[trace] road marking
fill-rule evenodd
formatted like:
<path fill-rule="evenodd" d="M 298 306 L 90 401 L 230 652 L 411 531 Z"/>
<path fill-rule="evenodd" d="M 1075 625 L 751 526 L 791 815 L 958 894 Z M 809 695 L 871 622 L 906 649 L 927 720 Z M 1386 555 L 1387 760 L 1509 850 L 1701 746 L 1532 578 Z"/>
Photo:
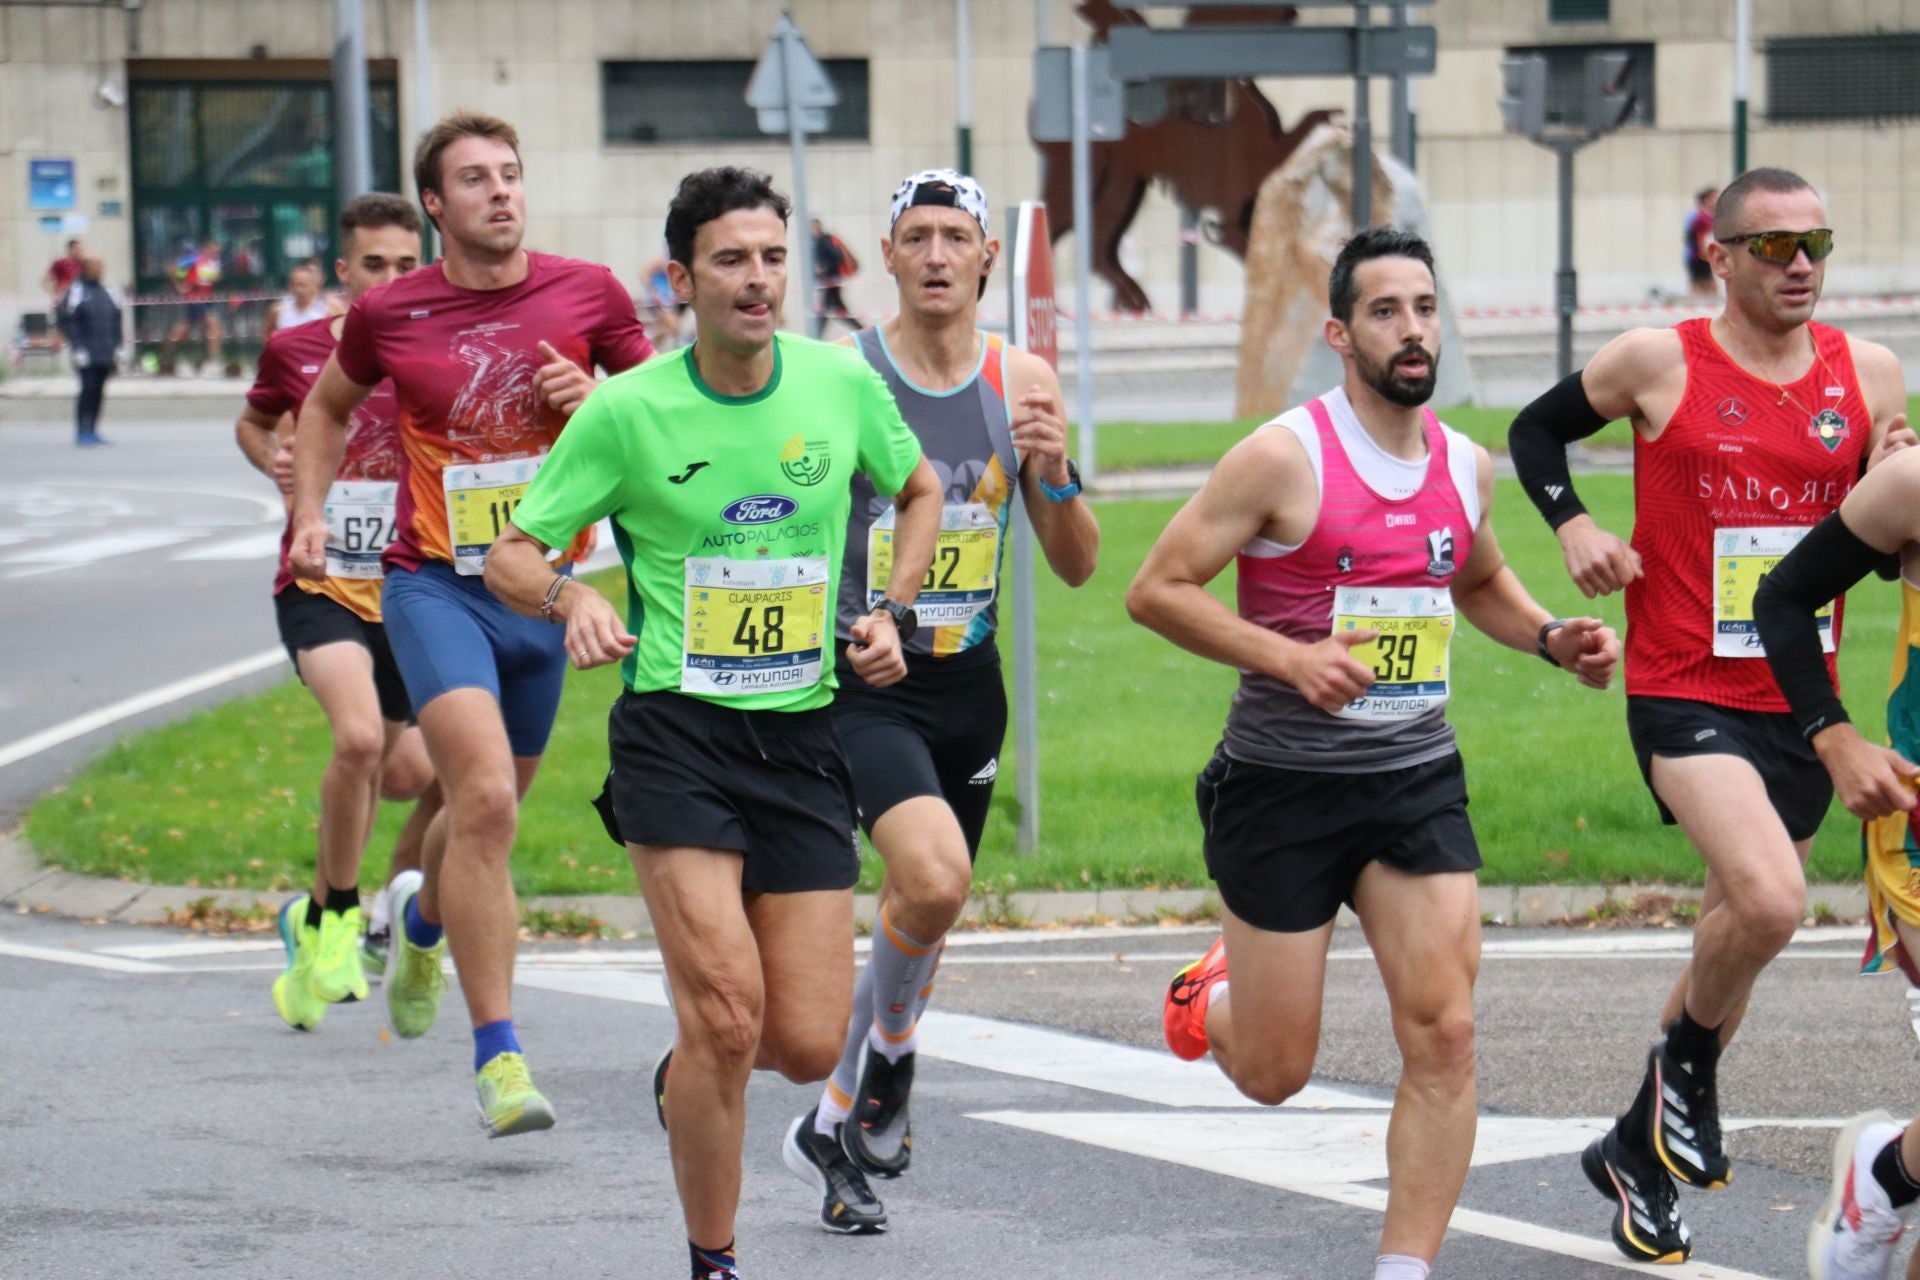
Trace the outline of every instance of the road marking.
<path fill-rule="evenodd" d="M 59 531 L 52 529 L 17 530 L 0 529 L 0 548 L 38 540 L 53 535 Z"/>
<path fill-rule="evenodd" d="M 8 575 L 15 578 L 172 545 L 201 535 L 201 531 L 194 529 L 149 529 L 62 540 L 50 545 L 41 545 L 0 557 L 0 564 L 31 567 Z"/>
<path fill-rule="evenodd" d="M 210 939 L 159 944 L 147 944 L 99 948 L 97 954 L 140 960 L 154 960 L 283 950 L 283 944 L 278 940 L 228 939 Z"/>
<path fill-rule="evenodd" d="M 172 554 L 169 559 L 175 561 L 217 561 L 250 560 L 278 556 L 283 531 L 276 529 L 269 532 L 259 532 L 191 548 Z"/>
<path fill-rule="evenodd" d="M 0 955 L 124 973 L 161 974 L 171 972 L 166 966 L 130 959 L 102 955 L 90 952 L 73 951 L 0 941 Z"/>
<path fill-rule="evenodd" d="M 0 746 L 0 769 L 48 749 L 144 712 L 286 662 L 285 648 L 277 647 L 150 690 L 72 719 L 4 746 Z"/>

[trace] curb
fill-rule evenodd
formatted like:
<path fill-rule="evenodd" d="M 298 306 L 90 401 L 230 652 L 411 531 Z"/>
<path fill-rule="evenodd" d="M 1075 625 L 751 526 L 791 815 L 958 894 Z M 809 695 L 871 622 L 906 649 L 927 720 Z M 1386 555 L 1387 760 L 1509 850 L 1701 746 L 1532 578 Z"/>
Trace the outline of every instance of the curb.
<path fill-rule="evenodd" d="M 171 915 L 205 902 L 230 910 L 273 909 L 283 900 L 283 892 L 148 885 L 107 878 L 83 876 L 38 864 L 23 838 L 0 836 L 0 906 L 82 919 L 147 924 L 165 923 Z M 1201 889 L 1074 891 L 1070 892 L 1017 892 L 1007 895 L 973 895 L 960 928 L 980 921 L 1055 925 L 1189 916 L 1218 903 L 1217 894 Z M 1590 916 L 1600 921 L 1611 904 L 1630 910 L 1642 897 L 1655 896 L 1698 905 L 1700 888 L 1654 884 L 1582 885 L 1551 884 L 1531 886 L 1481 885 L 1479 890 L 1482 918 L 1495 925 L 1535 926 Z M 521 909 L 590 916 L 621 932 L 651 935 L 645 903 L 638 895 L 555 895 L 521 898 Z M 1866 886 L 1857 882 L 1808 884 L 1807 901 L 1846 919 L 1867 915 Z M 855 920 L 871 926 L 878 906 L 875 894 L 855 895 Z M 1357 923 L 1350 911 L 1343 907 L 1338 923 L 1345 926 Z"/>

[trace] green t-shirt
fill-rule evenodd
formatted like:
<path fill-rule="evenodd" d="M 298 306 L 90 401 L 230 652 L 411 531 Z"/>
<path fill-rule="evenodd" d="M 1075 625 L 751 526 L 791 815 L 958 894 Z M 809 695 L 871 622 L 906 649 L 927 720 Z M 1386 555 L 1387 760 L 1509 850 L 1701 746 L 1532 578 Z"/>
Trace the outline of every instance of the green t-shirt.
<path fill-rule="evenodd" d="M 773 373 L 765 389 L 746 398 L 720 395 L 701 381 L 690 347 L 615 376 L 596 389 L 571 418 L 511 519 L 518 528 L 549 546 L 562 546 L 581 528 L 608 516 L 629 579 L 628 629 L 639 638 L 621 673 L 633 692 L 673 691 L 740 708 L 798 711 L 827 705 L 834 689 L 835 602 L 849 515 L 851 476 L 863 471 L 881 494 L 896 494 L 920 460 L 921 448 L 879 375 L 855 350 L 782 334 L 775 340 Z"/>

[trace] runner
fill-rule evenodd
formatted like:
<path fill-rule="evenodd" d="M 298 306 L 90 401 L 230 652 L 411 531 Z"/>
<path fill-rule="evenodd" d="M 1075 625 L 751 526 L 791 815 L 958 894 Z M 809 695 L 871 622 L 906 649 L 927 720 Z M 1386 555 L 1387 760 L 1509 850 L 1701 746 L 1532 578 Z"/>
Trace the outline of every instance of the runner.
<path fill-rule="evenodd" d="M 367 997 L 368 985 L 360 947 L 359 864 L 381 800 L 422 800 L 404 835 L 415 845 L 439 804 L 423 746 L 381 623 L 379 555 L 390 535 L 401 462 L 391 385 L 383 382 L 354 415 L 340 477 L 328 493 L 327 576 L 317 582 L 295 581 L 285 558 L 293 530 L 290 517 L 273 590 L 280 634 L 298 673 L 327 715 L 334 744 L 322 779 L 319 842 L 313 891 L 290 900 L 278 915 L 288 966 L 273 984 L 274 1003 L 287 1024 L 305 1031 L 318 1027 L 328 1004 Z M 235 432 L 244 456 L 290 495 L 292 449 L 281 437 L 337 343 L 339 321 L 318 320 L 271 334 Z M 341 214 L 342 256 L 335 269 L 353 298 L 418 266 L 421 218 L 400 196 L 374 193 L 351 200 Z"/>
<path fill-rule="evenodd" d="M 1168 1045 L 1185 1060 L 1208 1054 L 1246 1096 L 1276 1106 L 1306 1086 L 1316 1057 L 1327 950 L 1341 902 L 1355 908 L 1384 978 L 1404 1068 L 1386 1141 L 1391 1185 L 1375 1280 L 1422 1280 L 1439 1248 L 1468 1169 L 1476 1125 L 1472 991 L 1479 959 L 1478 848 L 1468 818 L 1464 771 L 1444 709 L 1450 693 L 1449 650 L 1457 611 L 1496 641 L 1543 658 L 1595 688 L 1607 685 L 1620 652 L 1614 633 L 1595 618 L 1555 619 L 1534 602 L 1503 559 L 1489 519 L 1494 477 L 1490 456 L 1423 409 L 1435 386 L 1440 329 L 1430 248 L 1411 233 L 1375 227 L 1349 240 L 1332 268 L 1326 340 L 1345 363 L 1344 385 L 1264 426 L 1233 448 L 1163 534 L 1127 594 L 1131 616 L 1180 646 L 1242 671 L 1222 742 L 1196 784 L 1208 867 L 1222 896 L 1225 931 L 1203 958 L 1174 977 L 1163 1010 Z M 1205 588 L 1237 556 L 1239 616 Z M 1229 969 L 1241 982 L 1229 1001 Z"/>
<path fill-rule="evenodd" d="M 847 1044 L 816 1108 L 805 1117 L 798 1172 L 825 1194 L 820 1223 L 831 1232 L 881 1230 L 887 1215 L 861 1173 L 889 1179 L 906 1172 L 912 1152 L 909 1105 L 919 1018 L 929 999 L 944 939 L 966 902 L 1006 729 L 1005 693 L 996 641 L 998 583 L 1016 479 L 1047 561 L 1069 586 L 1082 585 L 1094 571 L 1100 532 L 1067 455 L 1058 379 L 1046 362 L 977 329 L 977 307 L 1000 246 L 990 235 L 987 197 L 974 179 L 945 168 L 916 174 L 895 190 L 883 255 L 898 288 L 899 316 L 849 339 L 886 382 L 943 486 L 944 510 L 936 559 L 917 601 L 922 628 L 906 645 L 908 677 L 884 689 L 871 688 L 843 658 L 833 716 L 852 769 L 861 821 L 887 867 L 872 951 L 856 987 Z M 894 511 L 864 477 L 856 480 L 839 596 L 838 635 L 842 640 L 885 592 L 891 571 Z"/>
<path fill-rule="evenodd" d="M 748 1073 L 759 1065 L 799 1082 L 819 1081 L 831 1070 L 848 1022 L 858 849 L 851 781 L 827 708 L 835 686 L 830 617 L 856 471 L 897 502 L 893 566 L 882 596 L 851 628 L 848 663 L 870 685 L 895 684 L 907 671 L 900 645 L 915 635 L 913 604 L 932 556 L 940 513 L 940 485 L 879 377 L 852 352 L 775 332 L 788 286 L 787 202 L 760 173 L 720 167 L 687 176 L 668 209 L 667 228 L 675 292 L 691 301 L 699 330 L 694 346 L 605 385 L 575 419 L 490 557 L 487 582 L 521 614 L 561 621 L 577 668 L 620 660 L 626 689 L 610 716 L 611 772 L 596 807 L 634 863 L 664 959 L 678 1030 L 663 1105 L 695 1278 L 737 1280 L 734 1244 Z M 593 590 L 570 587 L 542 558 L 574 528 L 611 516 L 629 580 L 627 620 Z M 797 1121 L 788 1135 L 789 1153 L 812 1135 Z"/>
<path fill-rule="evenodd" d="M 317 578 L 324 570 L 326 492 L 338 472 L 349 416 L 383 378 L 393 377 L 405 463 L 394 539 L 384 552 L 386 628 L 445 797 L 444 837 L 427 841 L 424 885 L 394 901 L 394 961 L 386 992 L 392 1030 L 406 1039 L 423 1035 L 433 1025 L 444 988 L 440 957 L 450 939 L 474 1031 L 476 1074 L 484 1129 L 495 1137 L 551 1127 L 553 1108 L 532 1084 L 512 1022 L 511 987 L 519 918 L 508 866 L 520 802 L 536 771 L 555 716 L 566 660 L 557 631 L 514 617 L 480 580 L 488 548 L 567 420 L 594 385 L 592 365 L 624 371 L 652 354 L 628 295 L 604 267 L 523 250 L 524 200 L 516 133 L 504 120 L 463 112 L 443 119 L 423 137 L 415 156 L 415 183 L 445 242 L 446 258 L 356 300 L 345 319 L 339 343 L 302 411 L 296 443 L 294 573 Z M 569 561 L 588 546 L 584 536 L 562 541 Z"/>
<path fill-rule="evenodd" d="M 1754 601 L 1755 620 L 1774 674 L 1801 733 L 1824 764 L 1843 806 L 1862 821 L 1871 928 L 1861 969 L 1872 974 L 1898 967 L 1920 986 L 1920 879 L 1914 872 L 1920 861 L 1911 826 L 1920 771 L 1920 664 L 1913 659 L 1920 642 L 1920 452 L 1908 450 L 1880 465 L 1761 582 Z M 1808 1263 L 1813 1280 L 1883 1280 L 1891 1271 L 1894 1250 L 1920 1191 L 1920 1127 L 1900 1128 L 1885 1111 L 1856 1116 L 1835 1139 L 1833 1188 L 1809 1232 Z M 1903 603 L 1886 712 L 1891 747 L 1870 745 L 1850 722 L 1822 656 L 1820 612 L 1894 555 L 1898 558 Z M 1920 1254 L 1910 1257 L 1906 1275 L 1920 1280 Z"/>
<path fill-rule="evenodd" d="M 1727 294 L 1719 316 L 1629 332 L 1606 344 L 1589 365 L 1522 409 L 1509 435 L 1517 475 L 1561 541 L 1570 575 L 1589 597 L 1626 588 L 1628 730 L 1663 823 L 1679 824 L 1706 864 L 1706 886 L 1691 959 L 1667 999 L 1638 1094 L 1625 1115 L 1582 1156 L 1587 1177 L 1616 1207 L 1611 1235 L 1623 1254 L 1639 1261 L 1684 1259 L 1691 1247 L 1673 1180 L 1708 1189 L 1726 1187 L 1732 1172 L 1720 1138 L 1717 1063 L 1743 1016 L 1754 981 L 1797 929 L 1805 907 L 1804 860 L 1832 795 L 1767 666 L 1753 621 L 1752 594 L 1761 573 L 1839 505 L 1868 462 L 1913 440 L 1898 419 L 1907 404 L 1899 364 L 1887 350 L 1812 321 L 1833 239 L 1820 198 L 1804 179 L 1781 169 L 1756 169 L 1740 176 L 1718 197 L 1710 256 Z M 1631 546 L 1599 527 L 1574 493 L 1565 447 L 1621 417 L 1634 424 L 1636 518 Z M 1836 607 L 1820 623 L 1830 676 L 1843 616 Z"/>

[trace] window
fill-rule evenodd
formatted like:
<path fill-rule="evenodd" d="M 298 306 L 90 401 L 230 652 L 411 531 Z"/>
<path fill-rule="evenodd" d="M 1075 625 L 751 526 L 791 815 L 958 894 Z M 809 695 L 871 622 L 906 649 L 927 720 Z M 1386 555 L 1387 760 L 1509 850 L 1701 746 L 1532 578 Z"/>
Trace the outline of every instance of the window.
<path fill-rule="evenodd" d="M 1507 56 L 1541 55 L 1548 63 L 1547 104 L 1548 124 L 1577 126 L 1582 122 L 1587 54 L 1597 52 L 1624 52 L 1630 56 L 1626 80 L 1635 101 L 1622 127 L 1651 127 L 1655 124 L 1654 73 L 1654 46 L 1649 43 L 1625 43 L 1589 44 L 1582 43 L 1508 48 Z"/>
<path fill-rule="evenodd" d="M 742 100 L 755 63 L 744 60 L 707 60 L 703 61 L 624 61 L 603 63 L 603 139 L 608 143 L 765 142 L 755 112 Z M 829 128 L 821 138 L 866 141 L 869 131 L 869 65 L 866 59 L 824 59 L 823 64 L 841 101 L 829 111 Z"/>
<path fill-rule="evenodd" d="M 1610 0 L 1549 0 L 1549 21 L 1559 23 L 1591 22 L 1602 23 L 1610 20 Z"/>
<path fill-rule="evenodd" d="M 1876 35 L 1780 38 L 1767 41 L 1765 52 L 1767 67 L 1767 119 L 1783 123 L 1841 120 L 1870 120 L 1920 117 L 1920 33 L 1890 32 Z"/>

